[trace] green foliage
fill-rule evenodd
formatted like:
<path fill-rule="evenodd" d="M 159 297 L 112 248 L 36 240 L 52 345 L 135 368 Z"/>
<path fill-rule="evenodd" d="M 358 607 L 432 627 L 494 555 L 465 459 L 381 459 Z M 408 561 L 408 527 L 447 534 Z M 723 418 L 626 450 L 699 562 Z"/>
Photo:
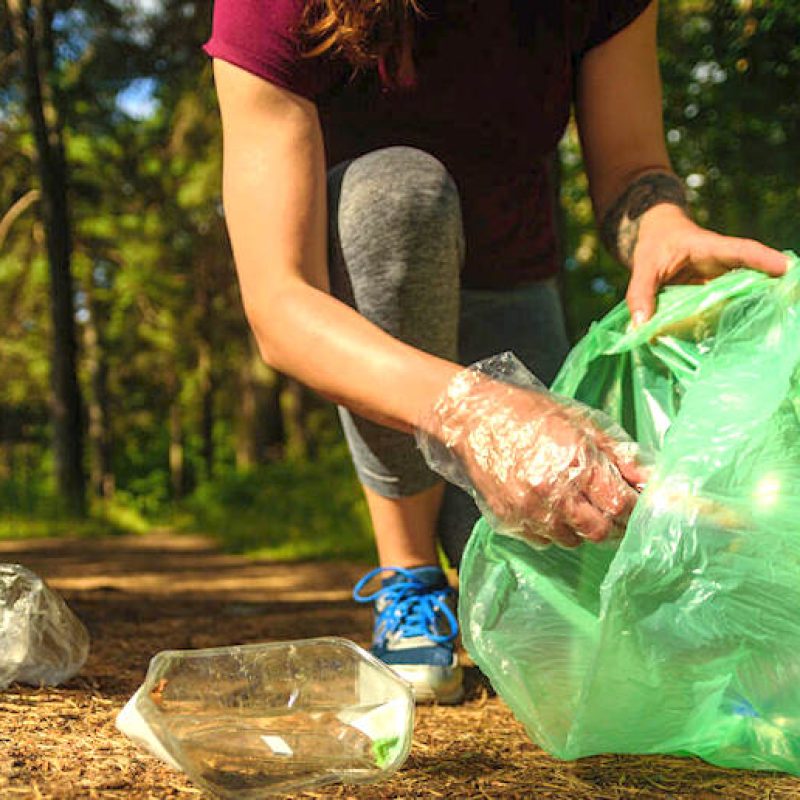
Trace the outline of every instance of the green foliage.
<path fill-rule="evenodd" d="M 743 0 L 739 2 L 664 3 L 662 15 L 662 62 L 665 85 L 665 124 L 676 167 L 688 181 L 699 218 L 727 232 L 760 238 L 781 249 L 795 246 L 795 207 L 800 196 L 800 159 L 796 158 L 800 132 L 800 104 L 797 99 L 797 87 L 800 82 L 800 5 L 790 0 Z"/>
<path fill-rule="evenodd" d="M 214 535 L 226 549 L 262 557 L 285 559 L 317 559 L 344 558 L 368 561 L 374 560 L 374 551 L 365 501 L 353 473 L 346 447 L 340 444 L 327 449 L 316 461 L 283 461 L 244 473 L 232 473 L 200 486 L 188 504 L 192 516 L 190 527 Z"/>
<path fill-rule="evenodd" d="M 110 535 L 114 535 L 122 532 L 106 520 L 92 517 L 83 518 L 78 520 L 67 517 L 29 516 L 18 516 L 4 513 L 0 520 L 0 540 L 59 538 L 99 538 Z"/>
<path fill-rule="evenodd" d="M 127 489 L 117 491 L 112 500 L 94 502 L 88 519 L 77 520 L 64 516 L 43 472 L 22 481 L 0 480 L 0 538 L 89 537 L 146 531 L 157 525 L 212 534 L 224 549 L 253 556 L 281 559 L 325 559 L 344 558 L 365 561 L 375 560 L 366 505 L 343 442 L 330 443 L 316 460 L 286 460 L 247 471 L 230 470 L 203 484 L 185 501 L 176 505 L 169 497 L 165 475 L 156 470 L 130 483 Z"/>
<path fill-rule="evenodd" d="M 121 498 L 93 504 L 87 516 L 77 519 L 62 511 L 58 499 L 52 491 L 28 490 L 24 496 L 22 509 L 12 510 L 20 500 L 18 489 L 9 486 L 7 481 L 0 484 L 0 506 L 5 510 L 0 517 L 0 539 L 31 539 L 60 537 L 77 538 L 96 538 L 127 533 L 143 533 L 152 528 L 152 522 L 139 514 L 135 509 L 125 505 Z M 29 504 L 36 497 L 36 502 Z"/>

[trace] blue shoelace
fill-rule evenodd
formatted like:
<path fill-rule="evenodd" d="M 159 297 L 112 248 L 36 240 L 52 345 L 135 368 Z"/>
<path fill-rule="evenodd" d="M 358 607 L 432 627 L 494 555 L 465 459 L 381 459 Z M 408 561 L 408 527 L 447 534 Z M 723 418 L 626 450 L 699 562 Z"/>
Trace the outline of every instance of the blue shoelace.
<path fill-rule="evenodd" d="M 409 570 L 397 567 L 379 567 L 364 575 L 353 588 L 353 597 L 356 602 L 363 603 L 378 602 L 383 608 L 377 612 L 376 629 L 378 639 L 375 643 L 379 646 L 384 644 L 388 635 L 400 631 L 404 637 L 424 636 L 436 644 L 443 644 L 454 640 L 458 631 L 457 619 L 446 600 L 455 594 L 451 587 L 432 587 L 422 582 Z M 370 594 L 362 594 L 364 588 L 371 580 L 385 572 L 395 573 L 404 579 L 382 587 Z M 446 621 L 449 628 L 447 633 L 439 633 L 439 621 L 441 616 Z"/>

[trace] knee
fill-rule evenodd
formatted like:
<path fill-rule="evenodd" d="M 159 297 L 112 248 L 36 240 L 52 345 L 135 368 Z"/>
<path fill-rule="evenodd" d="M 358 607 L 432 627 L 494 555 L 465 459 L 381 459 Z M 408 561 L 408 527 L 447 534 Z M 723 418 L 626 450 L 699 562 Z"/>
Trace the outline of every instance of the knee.
<path fill-rule="evenodd" d="M 416 148 L 398 146 L 375 151 L 358 158 L 348 164 L 341 173 L 337 214 L 339 231 L 343 241 L 355 234 L 360 239 L 373 222 L 384 238 L 393 230 L 402 238 L 432 235 L 457 242 L 462 236 L 460 202 L 455 182 L 443 164 L 433 156 Z"/>

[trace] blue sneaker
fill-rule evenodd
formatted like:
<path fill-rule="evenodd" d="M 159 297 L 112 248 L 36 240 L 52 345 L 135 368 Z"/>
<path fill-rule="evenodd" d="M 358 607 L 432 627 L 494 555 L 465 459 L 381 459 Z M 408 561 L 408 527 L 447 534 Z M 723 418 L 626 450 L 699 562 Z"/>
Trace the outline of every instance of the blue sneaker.
<path fill-rule="evenodd" d="M 463 698 L 463 674 L 455 651 L 458 623 L 453 608 L 455 592 L 448 584 L 446 577 L 439 567 L 428 566 L 409 569 L 397 567 L 380 567 L 369 572 L 354 586 L 353 597 L 359 603 L 375 602 L 375 614 L 372 653 L 413 685 L 417 702 L 459 703 Z M 393 575 L 383 579 L 381 587 L 371 594 L 363 594 L 364 587 L 376 577 L 387 572 Z"/>

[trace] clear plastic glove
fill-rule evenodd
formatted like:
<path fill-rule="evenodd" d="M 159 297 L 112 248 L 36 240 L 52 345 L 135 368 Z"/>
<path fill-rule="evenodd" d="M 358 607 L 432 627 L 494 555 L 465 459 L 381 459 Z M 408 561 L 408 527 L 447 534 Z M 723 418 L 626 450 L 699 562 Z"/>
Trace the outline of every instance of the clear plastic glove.
<path fill-rule="evenodd" d="M 578 402 L 552 395 L 510 352 L 477 363 L 456 375 L 418 428 L 417 441 L 431 469 L 470 493 L 495 530 L 520 538 L 540 547 L 554 542 L 565 547 L 577 546 L 585 539 L 597 542 L 621 534 L 647 476 L 647 469 L 640 461 L 639 447 L 605 415 Z"/>

